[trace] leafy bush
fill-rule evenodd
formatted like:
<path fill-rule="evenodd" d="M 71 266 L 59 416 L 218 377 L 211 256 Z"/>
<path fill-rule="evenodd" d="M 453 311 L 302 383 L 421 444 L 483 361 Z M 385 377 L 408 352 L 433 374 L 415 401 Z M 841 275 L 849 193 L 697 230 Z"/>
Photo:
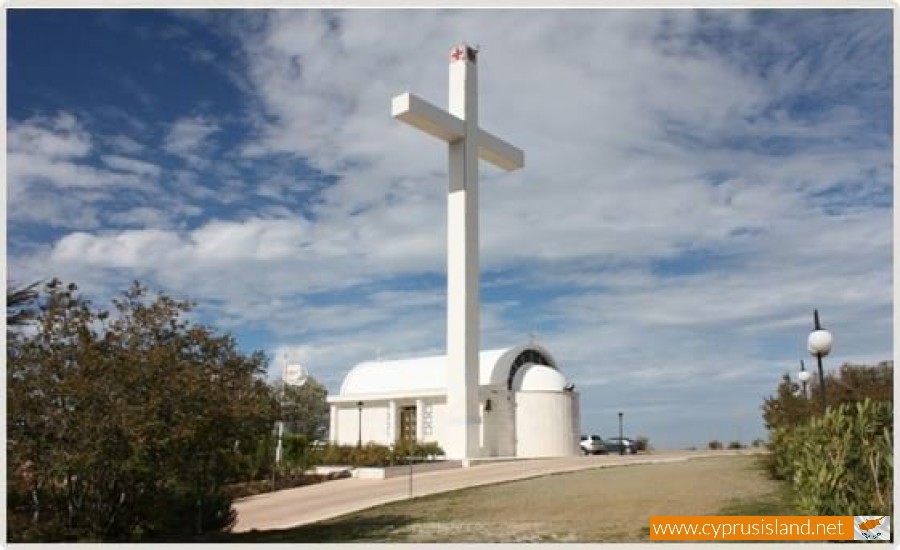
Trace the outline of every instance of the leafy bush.
<path fill-rule="evenodd" d="M 371 442 L 361 447 L 346 445 L 329 445 L 322 449 L 314 452 L 317 463 L 331 465 L 345 465 L 361 467 L 383 467 L 409 463 L 411 458 L 415 463 L 427 460 L 432 460 L 445 453 L 436 442 L 411 444 L 407 442 L 399 441 L 393 446 L 389 447 Z"/>
<path fill-rule="evenodd" d="M 430 460 L 434 460 L 439 456 L 444 456 L 444 451 L 435 441 L 417 445 L 417 456 Z"/>
<path fill-rule="evenodd" d="M 833 407 L 846 403 L 854 403 L 869 399 L 876 401 L 893 401 L 893 361 L 882 361 L 875 365 L 843 364 L 836 373 L 828 373 L 825 377 L 826 396 L 828 404 Z M 809 383 L 808 396 L 804 396 L 800 385 L 792 381 L 789 374 L 784 374 L 774 395 L 764 400 L 762 408 L 764 421 L 767 428 L 771 430 L 805 424 L 810 418 L 821 414 L 821 389 L 817 377 L 813 377 Z"/>
<path fill-rule="evenodd" d="M 730 441 L 727 447 L 730 450 L 736 450 L 744 448 L 744 445 L 739 441 Z"/>
<path fill-rule="evenodd" d="M 376 467 L 389 465 L 393 463 L 393 457 L 391 449 L 389 447 L 372 443 L 368 443 L 360 449 L 354 458 L 354 464 L 363 467 Z"/>
<path fill-rule="evenodd" d="M 641 435 L 636 437 L 635 442 L 636 447 L 636 451 L 648 451 L 650 447 L 649 442 L 649 437 Z"/>
<path fill-rule="evenodd" d="M 146 517 L 151 517 L 153 521 L 144 527 L 143 538 L 162 541 L 180 541 L 189 540 L 197 533 L 223 530 L 231 527 L 236 519 L 236 513 L 231 507 L 231 499 L 224 487 L 199 497 L 194 491 L 181 487 L 174 487 L 162 493 L 161 498 L 145 504 L 154 508 L 155 512 L 146 511 Z"/>
<path fill-rule="evenodd" d="M 791 480 L 793 473 L 793 460 L 796 453 L 794 446 L 796 440 L 792 435 L 792 428 L 783 427 L 775 429 L 771 432 L 769 446 L 770 453 L 766 462 L 767 467 L 773 478 L 780 480 Z"/>
<path fill-rule="evenodd" d="M 356 448 L 352 446 L 342 445 L 328 445 L 317 452 L 320 464 L 333 465 L 353 465 L 351 457 Z"/>
<path fill-rule="evenodd" d="M 893 466 L 892 434 L 893 430 L 892 403 L 885 401 L 866 401 L 844 404 L 828 410 L 826 414 L 780 435 L 782 447 L 773 449 L 780 473 L 792 481 L 797 497 L 797 508 L 803 513 L 813 515 L 877 514 L 888 515 L 892 514 Z"/>
<path fill-rule="evenodd" d="M 15 542 L 175 540 L 228 526 L 233 519 L 224 487 L 243 477 L 253 466 L 253 453 L 258 437 L 270 430 L 278 405 L 264 379 L 267 361 L 262 351 L 244 356 L 231 336 L 218 334 L 211 328 L 187 320 L 193 305 L 162 295 L 153 296 L 138 282 L 113 301 L 113 311 L 98 310 L 78 294 L 75 284 L 65 285 L 55 279 L 47 284 L 32 306 L 30 331 L 13 328 L 7 342 L 8 538 Z"/>
<path fill-rule="evenodd" d="M 274 463 L 275 449 L 275 438 L 270 434 L 265 434 L 256 440 L 250 451 L 242 455 L 243 457 L 242 480 L 256 480 L 267 479 L 271 477 L 272 469 Z"/>
<path fill-rule="evenodd" d="M 719 450 L 723 449 L 723 445 L 721 441 L 717 440 L 713 440 L 708 443 L 708 448 L 711 450 Z"/>
<path fill-rule="evenodd" d="M 282 461 L 282 466 L 287 469 L 300 472 L 306 471 L 317 464 L 317 455 L 313 452 L 306 436 L 302 434 L 285 434 L 282 439 L 283 448 Z"/>

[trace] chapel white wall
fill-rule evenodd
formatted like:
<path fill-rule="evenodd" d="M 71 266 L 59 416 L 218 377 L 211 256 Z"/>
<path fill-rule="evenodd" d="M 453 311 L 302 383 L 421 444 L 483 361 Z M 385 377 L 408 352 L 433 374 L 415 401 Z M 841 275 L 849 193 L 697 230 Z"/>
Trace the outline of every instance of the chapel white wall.
<path fill-rule="evenodd" d="M 568 456 L 577 454 L 577 443 L 576 422 L 573 416 L 573 392 L 535 392 L 517 392 L 516 397 L 515 419 L 516 435 L 516 457 L 539 457 Z"/>
<path fill-rule="evenodd" d="M 373 442 L 386 445 L 390 442 L 388 437 L 389 403 L 376 403 L 363 406 L 361 419 L 362 435 L 362 444 Z M 356 445 L 359 439 L 360 415 L 357 407 L 337 407 L 337 436 L 331 435 L 331 440 L 341 445 Z"/>
<path fill-rule="evenodd" d="M 431 435 L 423 435 L 426 441 L 433 441 L 444 447 L 446 439 L 446 418 L 447 410 L 445 401 L 432 402 L 432 431 Z"/>
<path fill-rule="evenodd" d="M 511 394 L 504 389 L 494 387 L 483 392 L 483 399 L 480 405 L 480 410 L 479 457 L 507 457 L 514 456 L 515 451 L 513 430 L 514 430 L 513 408 L 511 400 Z M 486 411 L 486 403 L 489 398 L 491 402 L 491 411 Z"/>

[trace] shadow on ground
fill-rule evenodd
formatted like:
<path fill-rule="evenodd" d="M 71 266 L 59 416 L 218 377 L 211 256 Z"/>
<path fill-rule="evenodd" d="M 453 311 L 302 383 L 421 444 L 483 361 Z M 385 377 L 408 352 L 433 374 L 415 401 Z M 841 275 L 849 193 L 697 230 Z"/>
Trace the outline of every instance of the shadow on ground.
<path fill-rule="evenodd" d="M 406 515 L 378 515 L 370 517 L 345 517 L 336 522 L 332 520 L 285 529 L 231 533 L 222 533 L 212 536 L 210 542 L 261 543 L 307 542 L 312 543 L 345 542 L 390 542 L 395 539 L 398 530 L 412 523 L 413 517 Z"/>
<path fill-rule="evenodd" d="M 219 534 L 206 538 L 206 542 L 293 543 L 386 542 L 390 543 L 581 542 L 648 542 L 650 515 L 791 515 L 790 499 L 782 482 L 771 481 L 755 456 L 730 456 L 624 468 L 594 469 L 467 488 L 395 502 L 306 525 L 286 529 Z"/>

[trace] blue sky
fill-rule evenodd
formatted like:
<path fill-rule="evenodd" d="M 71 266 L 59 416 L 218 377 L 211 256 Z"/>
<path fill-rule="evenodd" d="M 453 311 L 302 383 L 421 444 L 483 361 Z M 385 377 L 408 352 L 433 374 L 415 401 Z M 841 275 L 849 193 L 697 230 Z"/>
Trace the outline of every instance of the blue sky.
<path fill-rule="evenodd" d="M 525 150 L 526 167 L 512 174 L 481 166 L 482 347 L 506 347 L 527 341 L 531 333 L 554 353 L 581 393 L 584 431 L 608 436 L 617 429 L 616 411 L 625 410 L 626 430 L 666 448 L 764 436 L 758 408 L 784 372 L 798 370 L 814 307 L 837 340 L 826 367 L 892 358 L 891 186 L 892 34 L 890 10 L 420 10 L 14 10 L 8 11 L 8 279 L 17 284 L 56 276 L 75 283 L 100 304 L 135 278 L 175 296 L 199 301 L 197 318 L 234 334 L 242 347 L 301 362 L 333 392 L 350 366 L 361 360 L 443 353 L 445 334 L 446 151 L 439 143 L 390 118 L 390 98 L 407 90 L 445 106 L 448 50 L 461 41 L 478 44 L 481 126 Z"/>

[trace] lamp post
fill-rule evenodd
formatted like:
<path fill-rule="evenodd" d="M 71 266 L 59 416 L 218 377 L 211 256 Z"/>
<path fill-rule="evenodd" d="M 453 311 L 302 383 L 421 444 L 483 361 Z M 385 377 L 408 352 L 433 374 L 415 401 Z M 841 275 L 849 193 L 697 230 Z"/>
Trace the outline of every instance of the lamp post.
<path fill-rule="evenodd" d="M 284 413 L 284 404 L 287 386 L 301 387 L 306 383 L 308 376 L 308 372 L 306 368 L 298 364 L 293 364 L 289 365 L 287 362 L 287 354 L 283 354 L 283 365 L 281 391 L 279 402 L 279 419 L 277 427 L 277 440 L 273 467 L 272 472 L 272 490 L 275 491 L 276 487 L 276 478 L 278 465 L 281 461 L 283 453 Z"/>
<path fill-rule="evenodd" d="M 809 353 L 817 358 L 821 397 L 823 415 L 827 408 L 825 381 L 822 360 L 824 356 L 828 355 L 831 350 L 833 342 L 833 338 L 830 332 L 821 327 L 817 308 L 814 312 L 814 329 L 810 334 L 808 338 L 808 349 Z"/>
<path fill-rule="evenodd" d="M 277 426 L 275 461 L 276 466 L 280 463 L 282 455 L 282 443 L 284 428 L 284 404 L 287 382 L 287 355 L 283 354 L 283 364 L 281 389 L 279 401 L 279 418 Z M 274 478 L 274 468 L 273 470 L 273 480 Z"/>
<path fill-rule="evenodd" d="M 801 369 L 799 373 L 798 372 L 798 377 L 801 382 L 802 386 L 802 391 L 804 399 L 808 399 L 808 394 L 807 387 L 808 381 L 811 376 L 809 372 L 805 370 L 805 366 L 803 360 L 800 360 Z"/>
<path fill-rule="evenodd" d="M 357 402 L 358 412 L 358 440 L 357 447 L 361 449 L 362 433 L 362 422 L 361 424 L 362 415 L 363 401 Z"/>
<path fill-rule="evenodd" d="M 618 412 L 619 426 L 619 444 L 620 442 L 619 451 L 620 456 L 625 454 L 623 431 L 623 416 L 624 412 Z"/>

